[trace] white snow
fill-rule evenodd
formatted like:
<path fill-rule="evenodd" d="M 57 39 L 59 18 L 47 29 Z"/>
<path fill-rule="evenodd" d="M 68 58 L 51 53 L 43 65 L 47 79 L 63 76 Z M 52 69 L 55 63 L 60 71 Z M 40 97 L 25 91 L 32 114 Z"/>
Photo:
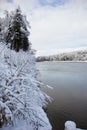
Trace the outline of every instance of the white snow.
<path fill-rule="evenodd" d="M 4 43 L 0 43 L 0 86 L 0 110 L 4 108 L 5 117 L 9 126 L 1 128 L 1 130 L 10 130 L 8 129 L 15 130 L 37 130 L 38 127 L 38 130 L 51 130 L 52 128 L 50 123 L 48 119 L 46 114 L 43 109 L 47 104 L 47 99 L 50 100 L 52 99 L 42 91 L 41 90 L 39 86 L 44 86 L 37 80 L 38 72 L 39 72 L 37 68 L 36 67 L 36 63 L 34 53 L 35 55 L 35 51 L 31 50 L 26 52 L 23 52 L 22 50 L 19 52 L 18 53 L 12 50 L 11 50 L 6 46 L 4 46 Z M 11 126 L 9 122 L 10 121 L 9 118 L 10 118 L 14 125 L 15 126 Z M 21 120 L 22 122 L 22 123 L 20 122 Z M 4 114 L 0 115 L 1 116 Z M 25 121 L 26 119 L 26 123 Z"/>
<path fill-rule="evenodd" d="M 66 121 L 65 124 L 65 130 L 82 130 L 78 128 L 76 128 L 76 123 L 72 121 Z"/>

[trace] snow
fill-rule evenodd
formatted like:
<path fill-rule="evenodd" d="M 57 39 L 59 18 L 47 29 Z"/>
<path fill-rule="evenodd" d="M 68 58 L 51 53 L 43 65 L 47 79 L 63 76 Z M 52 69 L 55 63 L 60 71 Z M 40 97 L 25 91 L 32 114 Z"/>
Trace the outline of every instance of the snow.
<path fill-rule="evenodd" d="M 72 121 L 66 121 L 65 124 L 65 130 L 82 130 L 78 128 L 76 128 L 76 123 Z"/>
<path fill-rule="evenodd" d="M 21 31 L 23 34 L 24 32 L 27 37 L 29 34 L 28 30 L 27 32 L 23 27 L 21 27 Z"/>
<path fill-rule="evenodd" d="M 65 130 L 76 130 L 76 124 L 75 123 L 71 121 L 67 121 L 65 124 Z"/>
<path fill-rule="evenodd" d="M 0 130 L 33 130 L 32 126 L 26 124 L 26 122 L 17 122 L 20 124 L 13 127 L 14 126 L 11 126 L 0 128 Z"/>
<path fill-rule="evenodd" d="M 3 114 L 3 112 L 6 116 L 5 115 L 6 119 L 7 120 L 13 121 L 12 120 L 12 114 L 8 106 L 4 103 L 0 101 L 0 120 L 2 120 Z"/>
<path fill-rule="evenodd" d="M 52 127 L 46 114 L 43 109 L 43 107 L 46 107 L 48 103 L 47 100 L 51 101 L 51 98 L 39 88 L 44 85 L 41 82 L 37 80 L 37 77 L 39 72 L 37 68 L 36 67 L 35 54 L 34 56 L 35 52 L 36 51 L 32 50 L 25 52 L 21 50 L 18 53 L 13 50 L 11 50 L 7 47 L 9 46 L 4 46 L 4 43 L 0 43 L 0 86 L 0 109 L 4 110 L 6 121 L 8 123 L 4 124 L 8 127 L 3 126 L 5 127 L 1 128 L 1 130 L 10 130 L 8 129 L 15 130 L 36 130 L 38 127 L 38 130 L 51 130 L 52 128 Z M 1 118 L 3 116 L 3 112 L 1 116 L 0 114 Z M 12 125 L 13 123 L 14 125 L 14 126 Z M 22 120 L 22 124 L 21 122 Z"/>

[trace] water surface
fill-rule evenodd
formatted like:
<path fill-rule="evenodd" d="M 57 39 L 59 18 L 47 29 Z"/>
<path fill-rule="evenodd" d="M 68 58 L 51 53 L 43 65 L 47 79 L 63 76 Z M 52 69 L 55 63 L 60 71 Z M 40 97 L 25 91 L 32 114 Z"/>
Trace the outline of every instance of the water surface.
<path fill-rule="evenodd" d="M 53 88 L 53 90 L 45 88 L 44 91 L 54 99 L 54 101 L 48 105 L 47 113 L 50 121 L 53 127 L 53 130 L 64 130 L 64 125 L 65 121 L 70 120 L 75 121 L 78 127 L 85 129 L 87 128 L 87 63 L 85 62 L 81 63 L 83 62 L 38 62 L 37 65 L 41 73 L 40 79 L 45 83 L 52 86 Z"/>

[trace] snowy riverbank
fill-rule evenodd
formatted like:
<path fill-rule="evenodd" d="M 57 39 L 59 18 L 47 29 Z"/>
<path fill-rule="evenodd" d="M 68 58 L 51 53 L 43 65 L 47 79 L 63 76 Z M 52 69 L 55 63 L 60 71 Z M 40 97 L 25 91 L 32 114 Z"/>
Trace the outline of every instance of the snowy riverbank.
<path fill-rule="evenodd" d="M 34 130 L 30 124 L 28 126 L 25 122 L 21 122 L 19 123 L 20 125 L 13 127 L 9 126 L 11 127 L 6 127 L 0 128 L 0 130 Z M 76 123 L 71 121 L 67 121 L 66 123 L 65 121 L 65 129 L 63 130 L 81 130 L 83 129 L 77 128 L 76 127 Z M 38 130 L 50 130 L 50 129 L 46 127 L 47 128 L 42 128 L 44 127 L 40 128 L 42 127 L 38 128 Z"/>
<path fill-rule="evenodd" d="M 40 82 L 38 81 L 36 77 L 37 77 L 39 72 L 36 67 L 36 63 L 34 53 L 36 53 L 32 49 L 26 52 L 23 52 L 22 50 L 19 52 L 18 53 L 13 50 L 10 50 L 4 43 L 0 43 L 0 67 L 0 110 L 2 110 L 3 111 L 5 115 L 3 115 L 3 113 L 0 114 L 0 121 L 2 120 L 2 116 L 4 116 L 5 116 L 6 124 L 7 127 L 2 127 L 1 130 L 37 130 L 35 129 L 42 130 L 51 130 L 52 128 L 48 118 L 47 117 L 46 113 L 44 112 L 43 107 L 46 107 L 47 103 L 47 99 L 50 100 L 50 98 L 47 94 L 42 91 L 41 90 L 38 86 L 42 86 Z M 3 97 L 7 99 L 3 102 Z M 22 123 L 20 122 L 22 119 Z"/>

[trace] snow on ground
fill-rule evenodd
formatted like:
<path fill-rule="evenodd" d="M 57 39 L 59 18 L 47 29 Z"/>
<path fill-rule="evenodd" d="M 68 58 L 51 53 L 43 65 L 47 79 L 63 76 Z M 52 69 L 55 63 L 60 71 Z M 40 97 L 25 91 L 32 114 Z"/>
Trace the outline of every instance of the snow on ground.
<path fill-rule="evenodd" d="M 30 126 L 32 125 L 30 124 L 25 123 L 27 122 L 21 121 L 19 122 L 18 123 L 18 124 L 14 126 L 10 126 L 6 127 L 8 126 L 5 127 L 5 125 L 2 129 L 1 127 L 0 130 L 37 130 L 32 128 L 34 127 Z M 50 128 L 46 127 L 42 127 L 38 128 L 38 130 L 50 130 Z"/>
<path fill-rule="evenodd" d="M 11 126 L 0 128 L 0 130 L 33 130 L 32 126 L 30 125 L 25 124 L 27 123 L 22 122 L 18 124 L 21 124 L 18 126 L 13 126 L 15 127 Z"/>

